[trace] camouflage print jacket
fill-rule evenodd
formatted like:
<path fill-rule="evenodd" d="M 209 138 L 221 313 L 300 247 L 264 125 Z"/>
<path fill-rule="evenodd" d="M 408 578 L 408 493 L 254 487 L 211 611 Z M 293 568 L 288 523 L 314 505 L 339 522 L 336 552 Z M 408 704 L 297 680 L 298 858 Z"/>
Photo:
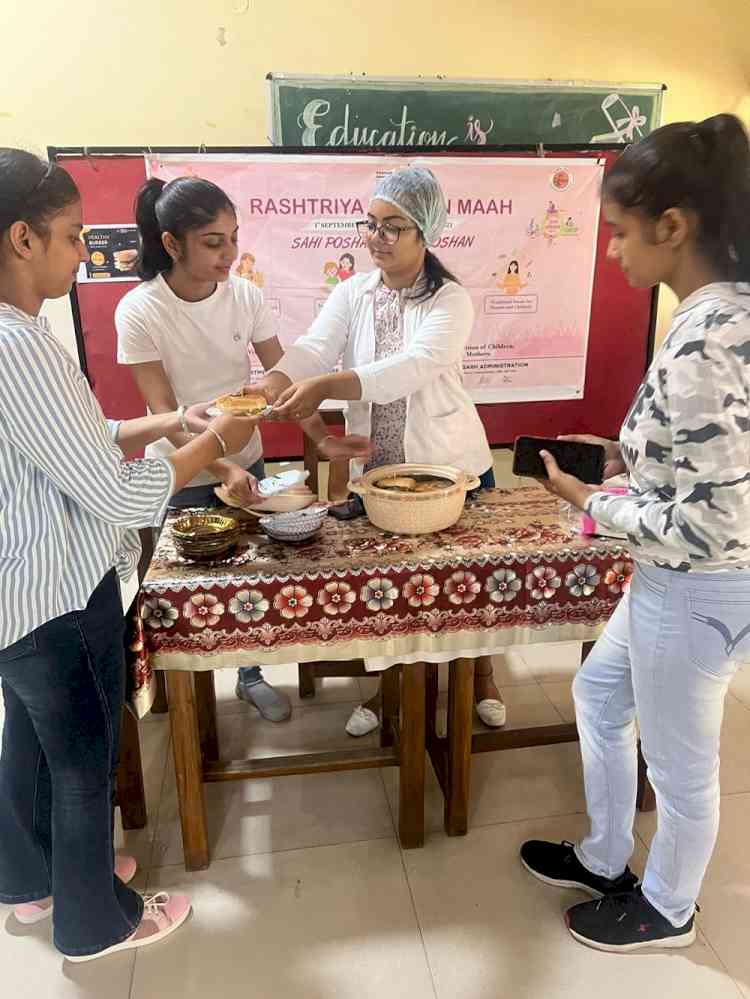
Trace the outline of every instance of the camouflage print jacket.
<path fill-rule="evenodd" d="M 716 571 L 750 567 L 750 284 L 717 283 L 700 288 L 679 306 L 663 344 L 638 391 L 620 433 L 621 450 L 630 475 L 630 495 L 622 496 L 593 495 L 585 507 L 596 521 L 627 534 L 635 557 L 651 564 L 683 570 Z"/>

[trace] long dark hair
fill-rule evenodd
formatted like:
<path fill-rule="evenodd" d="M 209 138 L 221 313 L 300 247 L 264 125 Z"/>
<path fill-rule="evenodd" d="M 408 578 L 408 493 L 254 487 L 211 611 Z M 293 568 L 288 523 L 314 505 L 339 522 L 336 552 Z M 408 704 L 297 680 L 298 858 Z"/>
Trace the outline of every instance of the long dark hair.
<path fill-rule="evenodd" d="M 433 252 L 427 249 L 425 254 L 424 265 L 424 272 L 426 281 L 426 285 L 424 291 L 420 297 L 422 301 L 433 297 L 444 284 L 449 281 L 460 284 L 457 278 L 450 272 Z"/>
<path fill-rule="evenodd" d="M 713 264 L 725 281 L 750 281 L 750 145 L 746 131 L 738 117 L 723 113 L 699 123 L 689 122 L 670 124 L 659 129 L 625 151 L 609 172 L 604 183 L 604 195 L 624 209 L 638 209 L 654 221 L 670 208 L 681 208 L 693 212 L 698 220 L 697 247 Z"/>
<path fill-rule="evenodd" d="M 209 181 L 193 177 L 181 177 L 166 184 L 161 179 L 151 178 L 142 185 L 136 196 L 134 212 L 139 231 L 140 243 L 137 271 L 142 280 L 151 280 L 161 273 L 170 270 L 173 262 L 162 242 L 163 233 L 168 232 L 177 240 L 182 240 L 188 231 L 202 227 L 214 221 L 221 211 L 228 211 L 236 215 L 235 208 L 231 200 L 221 188 Z"/>
<path fill-rule="evenodd" d="M 41 239 L 49 236 L 48 222 L 68 206 L 80 201 L 80 193 L 71 176 L 57 164 L 48 162 L 29 152 L 13 148 L 0 148 L 0 239 L 14 222 L 25 221 Z"/>

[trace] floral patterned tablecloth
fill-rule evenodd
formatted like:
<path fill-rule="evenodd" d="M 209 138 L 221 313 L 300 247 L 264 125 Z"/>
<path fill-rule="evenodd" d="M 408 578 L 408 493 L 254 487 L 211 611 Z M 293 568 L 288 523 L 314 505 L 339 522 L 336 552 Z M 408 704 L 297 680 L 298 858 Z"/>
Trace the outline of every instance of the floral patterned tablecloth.
<path fill-rule="evenodd" d="M 467 504 L 459 523 L 444 532 L 418 537 L 394 536 L 374 528 L 366 518 L 345 522 L 328 518 L 316 538 L 304 545 L 281 545 L 260 534 L 254 522 L 247 522 L 237 550 L 227 561 L 207 566 L 187 562 L 176 553 L 168 519 L 134 607 L 130 637 L 132 702 L 139 716 L 149 710 L 153 697 L 153 668 L 201 670 L 230 666 L 363 658 L 376 665 L 475 656 L 534 641 L 586 640 L 596 636 L 627 587 L 633 568 L 626 548 L 612 540 L 583 538 L 561 517 L 558 500 L 533 485 L 522 489 L 485 491 Z"/>

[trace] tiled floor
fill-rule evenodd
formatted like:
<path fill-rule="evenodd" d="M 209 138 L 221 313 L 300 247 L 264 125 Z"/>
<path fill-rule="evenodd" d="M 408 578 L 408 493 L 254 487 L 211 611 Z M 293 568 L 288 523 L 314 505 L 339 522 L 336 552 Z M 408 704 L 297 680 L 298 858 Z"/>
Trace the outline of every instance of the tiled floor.
<path fill-rule="evenodd" d="M 174 938 L 145 950 L 79 966 L 65 964 L 51 946 L 49 924 L 23 928 L 0 906 L 0 995 L 21 999 L 398 999 L 583 999 L 678 996 L 682 999 L 750 999 L 750 854 L 747 849 L 750 809 L 750 664 L 736 677 L 727 704 L 722 753 L 723 789 L 721 837 L 703 889 L 699 941 L 688 950 L 625 956 L 604 955 L 573 943 L 560 916 L 577 895 L 545 888 L 523 872 L 516 853 L 525 837 L 574 838 L 586 827 L 577 745 L 565 745 L 482 755 L 475 759 L 469 835 L 449 840 L 442 831 L 442 805 L 437 785 L 428 766 L 427 841 L 424 850 L 401 852 L 394 830 L 396 776 L 393 770 L 301 777 L 208 786 L 207 803 L 213 863 L 207 871 L 188 875 L 181 864 L 179 824 L 167 720 L 153 715 L 141 725 L 150 821 L 149 829 L 125 835 L 125 846 L 141 864 L 139 888 L 188 891 L 194 899 L 194 914 Z M 234 698 L 232 674 L 225 672 L 218 683 L 220 735 L 225 753 L 283 754 L 346 745 L 343 727 L 351 707 L 371 693 L 372 680 L 325 680 L 314 701 L 298 700 L 295 667 L 280 667 L 267 675 L 293 697 L 292 721 L 274 727 Z M 570 684 L 580 653 L 575 644 L 516 649 L 496 662 L 496 677 L 508 705 L 509 727 L 558 722 L 571 716 Z M 635 868 L 640 871 L 655 820 L 639 815 Z"/>
<path fill-rule="evenodd" d="M 442 833 L 442 803 L 434 777 L 428 767 L 427 840 L 424 850 L 401 852 L 394 831 L 396 771 L 337 774 L 209 786 L 206 793 L 213 862 L 208 871 L 187 875 L 180 861 L 180 838 L 167 720 L 153 715 L 141 728 L 151 825 L 145 831 L 125 834 L 125 847 L 140 860 L 139 888 L 185 890 L 193 896 L 194 912 L 186 927 L 162 945 L 83 966 L 66 965 L 51 947 L 49 925 L 21 928 L 6 908 L 0 909 L 0 966 L 3 970 L 3 993 L 18 999 L 248 999 L 357 999 L 398 997 L 554 999 L 678 995 L 686 999 L 750 996 L 750 862 L 746 844 L 750 818 L 750 740 L 749 667 L 739 672 L 727 703 L 722 755 L 724 780 L 721 836 L 702 894 L 699 942 L 689 950 L 617 957 L 579 947 L 566 935 L 560 915 L 576 894 L 547 889 L 525 874 L 517 859 L 518 844 L 527 837 L 573 838 L 582 832 L 585 822 L 578 752 L 575 744 L 482 755 L 475 759 L 469 836 L 450 840 Z M 312 704 L 294 697 L 295 669 L 279 668 L 273 678 L 296 700 L 292 722 L 275 727 L 235 700 L 229 673 L 219 686 L 220 735 L 226 755 L 289 753 L 310 748 L 335 748 L 348 740 L 342 729 L 351 707 L 370 690 L 370 681 L 328 680 Z M 496 675 L 508 705 L 509 725 L 556 723 L 570 712 L 569 684 L 579 655 L 577 645 L 515 650 L 497 662 Z M 636 870 L 641 868 L 655 820 L 649 815 L 637 818 Z"/>

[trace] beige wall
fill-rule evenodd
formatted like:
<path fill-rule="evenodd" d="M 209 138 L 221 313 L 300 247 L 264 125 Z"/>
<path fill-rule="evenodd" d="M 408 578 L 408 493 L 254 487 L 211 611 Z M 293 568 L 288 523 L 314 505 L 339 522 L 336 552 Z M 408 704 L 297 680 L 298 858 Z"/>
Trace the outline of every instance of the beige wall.
<path fill-rule="evenodd" d="M 43 153 L 47 145 L 132 145 L 243 145 L 267 141 L 266 72 L 351 73 L 497 78 L 546 78 L 667 83 L 664 120 L 702 117 L 725 110 L 737 111 L 750 123 L 750 0 L 630 0 L 619 5 L 601 0 L 369 0 L 341 0 L 337 3 L 297 0 L 108 0 L 79 4 L 66 0 L 1 0 L 2 82 L 0 93 L 0 145 L 21 145 Z M 225 30 L 225 45 L 216 40 L 220 27 Z"/>
<path fill-rule="evenodd" d="M 750 3 L 746 0 L 634 0 L 619 5 L 601 0 L 381 0 L 317 3 L 312 0 L 112 0 L 80 5 L 67 0 L 4 0 L 0 7 L 3 85 L 0 91 L 0 143 L 44 147 L 51 144 L 263 144 L 267 130 L 265 79 L 266 72 L 348 73 L 505 78 L 567 78 L 667 83 L 666 120 L 701 117 L 722 110 L 741 110 L 750 117 Z M 226 45 L 217 42 L 219 27 L 226 29 Z"/>

